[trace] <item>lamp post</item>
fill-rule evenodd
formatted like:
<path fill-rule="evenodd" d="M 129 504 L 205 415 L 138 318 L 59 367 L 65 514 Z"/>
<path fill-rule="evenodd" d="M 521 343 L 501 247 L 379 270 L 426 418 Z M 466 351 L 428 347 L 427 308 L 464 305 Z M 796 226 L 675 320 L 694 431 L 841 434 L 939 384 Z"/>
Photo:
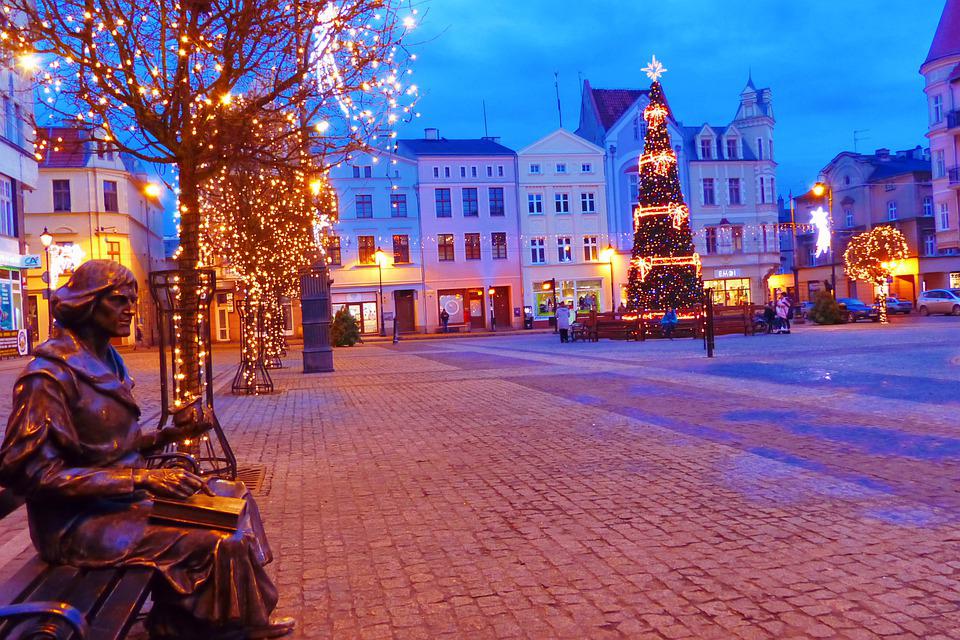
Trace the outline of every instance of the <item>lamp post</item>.
<path fill-rule="evenodd" d="M 821 178 L 813 187 L 813 194 L 818 197 L 826 197 L 827 203 L 827 208 L 830 224 L 830 248 L 831 270 L 831 283 L 833 298 L 837 299 L 836 284 L 836 256 L 834 239 L 833 200 L 833 191 L 829 184 L 828 185 L 822 175 Z"/>
<path fill-rule="evenodd" d="M 387 256 L 380 247 L 377 247 L 375 254 L 375 261 L 378 267 L 379 285 L 379 300 L 380 306 L 379 310 L 380 322 L 380 336 L 385 336 L 384 300 L 383 293 L 382 270 L 383 263 L 387 260 Z"/>
<path fill-rule="evenodd" d="M 601 254 L 601 259 L 609 264 L 610 272 L 611 305 L 611 309 L 612 315 L 616 313 L 614 273 L 614 257 L 616 252 L 614 248 L 611 244 L 608 244 Z"/>
<path fill-rule="evenodd" d="M 487 290 L 490 308 L 490 313 L 491 329 L 494 333 L 496 330 L 495 303 L 494 303 L 496 292 L 495 288 L 491 287 Z"/>
<path fill-rule="evenodd" d="M 553 322 L 554 333 L 558 333 L 558 328 L 556 318 L 557 301 L 556 288 L 556 280 L 554 277 L 553 279 L 543 282 L 541 286 L 542 290 L 547 291 L 552 291 L 554 313 Z"/>
<path fill-rule="evenodd" d="M 50 258 L 50 247 L 53 242 L 53 237 L 49 232 L 46 226 L 40 236 L 40 240 L 45 251 L 47 262 L 46 276 L 47 286 L 48 318 L 48 338 L 52 336 L 53 321 L 51 296 L 53 288 L 52 277 L 52 272 Z"/>

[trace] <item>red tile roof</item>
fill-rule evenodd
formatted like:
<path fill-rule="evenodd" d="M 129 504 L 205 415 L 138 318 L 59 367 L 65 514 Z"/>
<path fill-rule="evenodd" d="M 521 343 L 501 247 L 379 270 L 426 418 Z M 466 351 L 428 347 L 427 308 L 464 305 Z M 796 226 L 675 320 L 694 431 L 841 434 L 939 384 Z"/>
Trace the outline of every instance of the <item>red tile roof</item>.
<path fill-rule="evenodd" d="M 87 132 L 76 128 L 68 127 L 53 127 L 43 131 L 42 136 L 47 142 L 47 147 L 43 154 L 42 167 L 59 168 L 78 168 L 87 166 L 91 150 L 84 144 L 89 138 Z"/>
<path fill-rule="evenodd" d="M 601 124 L 605 130 L 613 126 L 623 115 L 639 98 L 648 94 L 649 90 L 623 89 L 591 89 L 593 99 L 596 105 Z"/>
<path fill-rule="evenodd" d="M 943 13 L 927 58 L 924 64 L 943 58 L 960 54 L 960 0 L 947 0 Z"/>

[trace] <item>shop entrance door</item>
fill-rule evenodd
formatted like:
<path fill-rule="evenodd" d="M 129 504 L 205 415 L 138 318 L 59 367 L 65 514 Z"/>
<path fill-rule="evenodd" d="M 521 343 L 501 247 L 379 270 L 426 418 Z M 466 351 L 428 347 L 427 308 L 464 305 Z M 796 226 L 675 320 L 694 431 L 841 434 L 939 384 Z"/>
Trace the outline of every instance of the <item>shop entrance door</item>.
<path fill-rule="evenodd" d="M 498 328 L 508 328 L 512 326 L 511 310 L 510 305 L 510 287 L 494 287 L 493 305 L 495 322 Z"/>
<path fill-rule="evenodd" d="M 377 309 L 377 304 L 374 302 L 364 302 L 360 303 L 348 303 L 344 304 L 348 311 L 357 321 L 362 334 L 375 334 L 379 332 L 379 327 Z"/>
<path fill-rule="evenodd" d="M 485 321 L 484 303 L 483 296 L 483 290 L 472 289 L 468 291 L 468 303 L 467 307 L 470 315 L 470 325 L 472 329 L 482 329 L 486 326 Z"/>
<path fill-rule="evenodd" d="M 396 321 L 399 332 L 404 333 L 415 332 L 415 309 L 414 292 L 411 290 L 401 290 L 394 293 L 395 299 Z"/>

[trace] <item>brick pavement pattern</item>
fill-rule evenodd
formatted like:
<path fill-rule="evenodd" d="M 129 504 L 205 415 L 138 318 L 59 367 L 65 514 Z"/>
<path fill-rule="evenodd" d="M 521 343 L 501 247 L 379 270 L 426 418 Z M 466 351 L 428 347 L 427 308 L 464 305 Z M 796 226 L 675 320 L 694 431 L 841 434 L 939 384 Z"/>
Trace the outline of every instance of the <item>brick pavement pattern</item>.
<path fill-rule="evenodd" d="M 954 391 L 960 375 L 955 319 L 947 317 L 880 327 L 803 328 L 792 336 L 721 337 L 716 360 L 707 361 L 696 341 L 561 345 L 550 335 L 372 345 L 337 351 L 335 374 L 304 376 L 295 357 L 273 376 L 281 392 L 268 397 L 222 397 L 218 411 L 243 464 L 268 467 L 259 499 L 277 559 L 271 569 L 283 593 L 279 612 L 300 620 L 296 638 L 841 638 L 960 638 L 960 500 L 956 483 L 960 450 Z"/>

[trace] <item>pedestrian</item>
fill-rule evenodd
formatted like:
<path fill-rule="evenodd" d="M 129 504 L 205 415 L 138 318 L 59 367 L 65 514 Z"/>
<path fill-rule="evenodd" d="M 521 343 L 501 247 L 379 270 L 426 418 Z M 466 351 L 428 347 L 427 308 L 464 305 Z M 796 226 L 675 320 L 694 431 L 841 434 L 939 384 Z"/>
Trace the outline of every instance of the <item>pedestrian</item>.
<path fill-rule="evenodd" d="M 442 308 L 439 316 L 441 324 L 442 329 L 442 333 L 448 333 L 448 325 L 450 316 L 448 312 L 445 308 Z"/>
<path fill-rule="evenodd" d="M 565 302 L 560 302 L 557 309 L 556 316 L 558 330 L 560 335 L 561 343 L 569 343 L 569 331 L 571 323 L 570 309 L 567 307 Z"/>
<path fill-rule="evenodd" d="M 791 321 L 794 317 L 794 306 L 792 300 L 788 294 L 784 293 L 783 296 L 786 302 L 787 306 L 787 315 L 785 320 L 785 324 L 787 333 L 790 333 L 791 327 Z"/>
<path fill-rule="evenodd" d="M 763 314 L 763 318 L 766 325 L 766 333 L 770 334 L 773 332 L 776 324 L 776 311 L 774 301 L 770 299 L 764 308 Z"/>
<path fill-rule="evenodd" d="M 138 321 L 135 327 L 135 339 L 134 348 L 135 352 L 139 347 L 145 346 L 144 341 L 143 325 L 142 322 Z"/>
<path fill-rule="evenodd" d="M 679 324 L 679 320 L 676 308 L 672 308 L 664 314 L 661 320 L 661 328 L 663 336 L 673 340 L 672 334 L 674 330 Z"/>
<path fill-rule="evenodd" d="M 777 327 L 776 333 L 781 334 L 790 334 L 789 324 L 787 318 L 790 306 L 786 296 L 782 295 L 776 305 Z"/>
<path fill-rule="evenodd" d="M 621 302 L 617 310 L 617 315 L 621 316 L 627 313 L 627 308 L 624 302 Z"/>

